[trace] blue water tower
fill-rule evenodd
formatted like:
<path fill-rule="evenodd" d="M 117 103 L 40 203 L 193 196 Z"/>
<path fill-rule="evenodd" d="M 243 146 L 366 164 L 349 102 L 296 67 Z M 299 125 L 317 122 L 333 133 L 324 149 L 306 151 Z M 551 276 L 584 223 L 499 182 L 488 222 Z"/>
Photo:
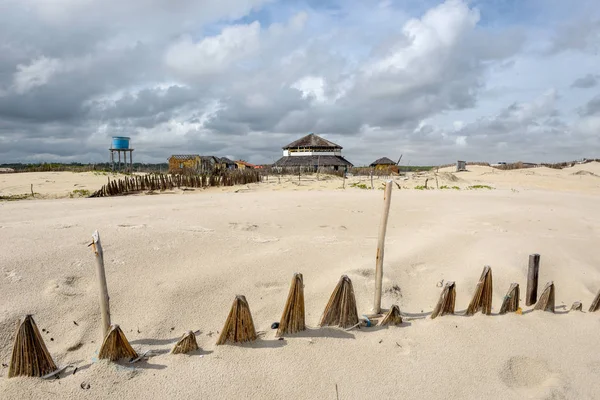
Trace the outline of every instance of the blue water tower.
<path fill-rule="evenodd" d="M 117 172 L 122 170 L 132 172 L 133 170 L 132 154 L 133 150 L 130 146 L 130 137 L 114 136 L 112 138 L 112 144 L 110 150 L 110 158 L 112 166 L 112 170 L 115 171 L 115 162 L 117 161 L 115 158 L 115 151 L 118 156 Z M 123 168 L 121 162 L 121 154 L 123 154 Z M 129 153 L 129 164 L 128 166 L 127 153 Z"/>

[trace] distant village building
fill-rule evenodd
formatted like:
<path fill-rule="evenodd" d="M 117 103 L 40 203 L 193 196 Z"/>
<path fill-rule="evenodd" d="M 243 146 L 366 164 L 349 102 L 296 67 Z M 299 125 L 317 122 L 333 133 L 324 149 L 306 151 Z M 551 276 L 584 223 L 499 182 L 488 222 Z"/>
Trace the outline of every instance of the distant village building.
<path fill-rule="evenodd" d="M 197 154 L 190 154 L 188 155 L 173 155 L 168 159 L 169 165 L 169 173 L 173 174 L 192 173 L 211 173 L 226 170 L 236 169 L 238 164 L 227 158 L 223 157 L 221 158 L 213 156 L 201 156 Z"/>
<path fill-rule="evenodd" d="M 235 162 L 237 166 L 238 169 L 254 169 L 258 168 L 258 166 L 247 162 L 242 160 L 239 160 Z"/>
<path fill-rule="evenodd" d="M 386 157 L 384 157 L 377 160 L 370 164 L 370 167 L 374 168 L 375 170 L 386 171 L 397 173 L 399 172 L 399 167 L 398 169 L 397 163 Z"/>
<path fill-rule="evenodd" d="M 316 171 L 318 169 L 329 169 L 337 171 L 346 171 L 354 165 L 347 160 L 341 155 L 342 146 L 334 143 L 316 135 L 311 133 L 283 147 L 283 157 L 274 163 L 273 167 L 279 169 L 299 168 L 299 169 Z"/>

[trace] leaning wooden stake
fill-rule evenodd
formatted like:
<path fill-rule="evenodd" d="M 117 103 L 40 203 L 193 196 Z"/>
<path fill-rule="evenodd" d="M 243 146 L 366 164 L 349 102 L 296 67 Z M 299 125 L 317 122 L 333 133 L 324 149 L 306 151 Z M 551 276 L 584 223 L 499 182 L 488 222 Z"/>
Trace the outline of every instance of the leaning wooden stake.
<path fill-rule="evenodd" d="M 555 288 L 553 282 L 546 283 L 546 285 L 537 303 L 534 308 L 534 310 L 539 310 L 546 311 L 554 313 L 555 309 Z"/>
<path fill-rule="evenodd" d="M 399 307 L 396 305 L 392 305 L 392 306 L 386 314 L 384 318 L 381 323 L 382 326 L 391 325 L 399 326 L 403 323 Z"/>
<path fill-rule="evenodd" d="M 527 283 L 526 300 L 526 305 L 529 306 L 535 304 L 537 300 L 538 279 L 539 275 L 540 255 L 538 254 L 533 254 L 529 256 L 528 279 Z"/>
<path fill-rule="evenodd" d="M 99 352 L 98 358 L 103 359 L 107 359 L 111 361 L 116 361 L 125 358 L 136 358 L 139 356 L 131 346 L 126 337 L 119 326 L 120 325 L 111 325 L 110 329 L 105 337 Z"/>
<path fill-rule="evenodd" d="M 508 312 L 516 312 L 519 307 L 519 303 L 520 291 L 518 283 L 512 283 L 507 293 L 504 298 L 502 305 L 500 309 L 499 314 L 505 314 Z"/>
<path fill-rule="evenodd" d="M 246 342 L 256 340 L 257 336 L 249 306 L 245 297 L 241 295 L 237 295 L 233 303 L 230 312 L 226 320 L 224 327 L 216 344 L 220 346 L 229 342 L 234 343 Z"/>
<path fill-rule="evenodd" d="M 102 324 L 102 336 L 104 339 L 107 335 L 111 325 L 110 316 L 109 298 L 103 258 L 103 251 L 98 231 L 96 230 L 92 236 L 92 241 L 91 245 L 95 255 L 97 276 L 99 285 L 100 301 L 100 305 Z"/>
<path fill-rule="evenodd" d="M 185 354 L 199 349 L 196 339 L 195 334 L 191 331 L 187 331 L 182 337 L 175 345 L 171 352 L 173 354 Z"/>
<path fill-rule="evenodd" d="M 599 310 L 600 308 L 600 290 L 599 290 L 591 305 L 589 309 L 589 312 L 595 312 Z"/>
<path fill-rule="evenodd" d="M 490 266 L 485 266 L 478 282 L 476 286 L 475 293 L 467 309 L 466 314 L 468 316 L 476 314 L 480 309 L 483 314 L 489 315 L 491 314 L 492 300 L 492 272 Z"/>
<path fill-rule="evenodd" d="M 344 328 L 352 327 L 359 323 L 355 297 L 351 280 L 348 276 L 343 275 L 333 291 L 327 304 L 320 322 L 320 326 L 338 326 Z"/>
<path fill-rule="evenodd" d="M 431 319 L 435 319 L 438 315 L 443 316 L 447 314 L 454 314 L 456 294 L 455 288 L 456 288 L 455 282 L 449 280 L 446 284 L 441 294 L 438 302 L 431 315 Z"/>
<path fill-rule="evenodd" d="M 13 348 L 8 374 L 9 378 L 20 376 L 39 377 L 54 372 L 57 368 L 46 346 L 34 320 L 31 315 L 27 315 L 20 323 L 18 327 Z"/>
<path fill-rule="evenodd" d="M 288 296 L 281 318 L 277 334 L 277 336 L 282 336 L 285 334 L 293 334 L 305 330 L 305 316 L 304 293 L 303 277 L 301 273 L 295 273 L 292 280 Z"/>
<path fill-rule="evenodd" d="M 373 311 L 375 314 L 379 314 L 381 311 L 382 283 L 383 275 L 383 264 L 385 240 L 389 211 L 391 202 L 392 186 L 392 181 L 390 180 L 386 182 L 384 198 L 384 206 L 380 225 L 376 257 L 375 293 Z"/>

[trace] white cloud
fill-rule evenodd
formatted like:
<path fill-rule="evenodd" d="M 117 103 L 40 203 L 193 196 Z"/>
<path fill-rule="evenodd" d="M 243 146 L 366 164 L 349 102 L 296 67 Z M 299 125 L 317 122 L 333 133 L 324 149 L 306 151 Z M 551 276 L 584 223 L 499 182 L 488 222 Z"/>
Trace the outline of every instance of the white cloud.
<path fill-rule="evenodd" d="M 30 65 L 17 65 L 17 70 L 14 74 L 13 79 L 14 90 L 19 94 L 23 94 L 37 87 L 47 84 L 53 76 L 63 71 L 64 67 L 63 63 L 59 60 L 45 57 L 40 57 L 31 61 Z"/>
<path fill-rule="evenodd" d="M 165 58 L 167 66 L 177 73 L 186 76 L 197 76 L 210 75 L 224 72 L 234 63 L 256 52 L 260 46 L 260 24 L 256 21 L 247 25 L 236 25 L 224 28 L 219 35 L 207 37 L 194 44 L 191 37 L 187 36 L 183 38 L 168 49 Z"/>

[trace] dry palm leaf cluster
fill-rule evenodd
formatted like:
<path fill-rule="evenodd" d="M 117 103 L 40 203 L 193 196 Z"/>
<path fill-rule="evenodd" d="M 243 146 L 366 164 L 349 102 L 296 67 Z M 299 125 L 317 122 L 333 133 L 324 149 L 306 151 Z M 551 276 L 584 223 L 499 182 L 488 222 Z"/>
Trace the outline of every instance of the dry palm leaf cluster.
<path fill-rule="evenodd" d="M 504 298 L 499 314 L 505 314 L 508 312 L 515 312 L 519 309 L 520 294 L 519 283 L 512 283 L 507 293 Z"/>
<path fill-rule="evenodd" d="M 101 359 L 107 359 L 111 361 L 116 361 L 125 358 L 137 358 L 138 355 L 129 343 L 125 335 L 119 326 L 115 324 L 116 325 L 111 325 L 110 329 L 103 341 L 98 357 Z"/>
<path fill-rule="evenodd" d="M 478 283 L 477 283 L 474 295 L 467 309 L 466 315 L 473 315 L 481 310 L 483 314 L 490 315 L 492 306 L 492 272 L 490 266 L 485 266 L 483 270 Z"/>
<path fill-rule="evenodd" d="M 46 346 L 34 320 L 31 315 L 27 315 L 19 324 L 15 340 L 10 364 L 8 374 L 9 378 L 18 376 L 41 377 L 47 374 L 54 372 L 57 368 Z"/>
<path fill-rule="evenodd" d="M 383 319 L 381 323 L 382 326 L 391 325 L 393 325 L 397 326 L 401 325 L 403 321 L 402 320 L 401 313 L 399 308 L 397 305 L 393 305 L 386 314 Z"/>
<path fill-rule="evenodd" d="M 277 332 L 277 336 L 282 336 L 285 334 L 293 334 L 305 330 L 305 317 L 304 290 L 303 277 L 301 273 L 296 273 L 292 280 L 288 296 L 282 315 Z"/>
<path fill-rule="evenodd" d="M 228 343 L 241 343 L 256 340 L 257 336 L 249 306 L 245 297 L 241 295 L 237 295 L 234 301 L 220 336 L 216 344 L 221 345 Z"/>
<path fill-rule="evenodd" d="M 541 310 L 551 312 L 555 312 L 555 288 L 553 282 L 546 283 L 546 285 L 539 299 L 534 308 L 534 310 Z"/>
<path fill-rule="evenodd" d="M 171 352 L 173 354 L 185 354 L 199 349 L 194 332 L 188 330 L 182 337 L 175 345 Z"/>
<path fill-rule="evenodd" d="M 343 275 L 340 279 L 331 296 L 324 311 L 320 324 L 320 326 L 338 326 L 344 328 L 352 327 L 359 323 L 358 315 L 355 297 L 351 280 L 348 276 Z"/>
<path fill-rule="evenodd" d="M 438 302 L 431 315 L 432 320 L 438 316 L 443 316 L 449 314 L 454 314 L 456 294 L 456 287 L 455 282 L 449 280 L 446 284 L 440 295 Z"/>

